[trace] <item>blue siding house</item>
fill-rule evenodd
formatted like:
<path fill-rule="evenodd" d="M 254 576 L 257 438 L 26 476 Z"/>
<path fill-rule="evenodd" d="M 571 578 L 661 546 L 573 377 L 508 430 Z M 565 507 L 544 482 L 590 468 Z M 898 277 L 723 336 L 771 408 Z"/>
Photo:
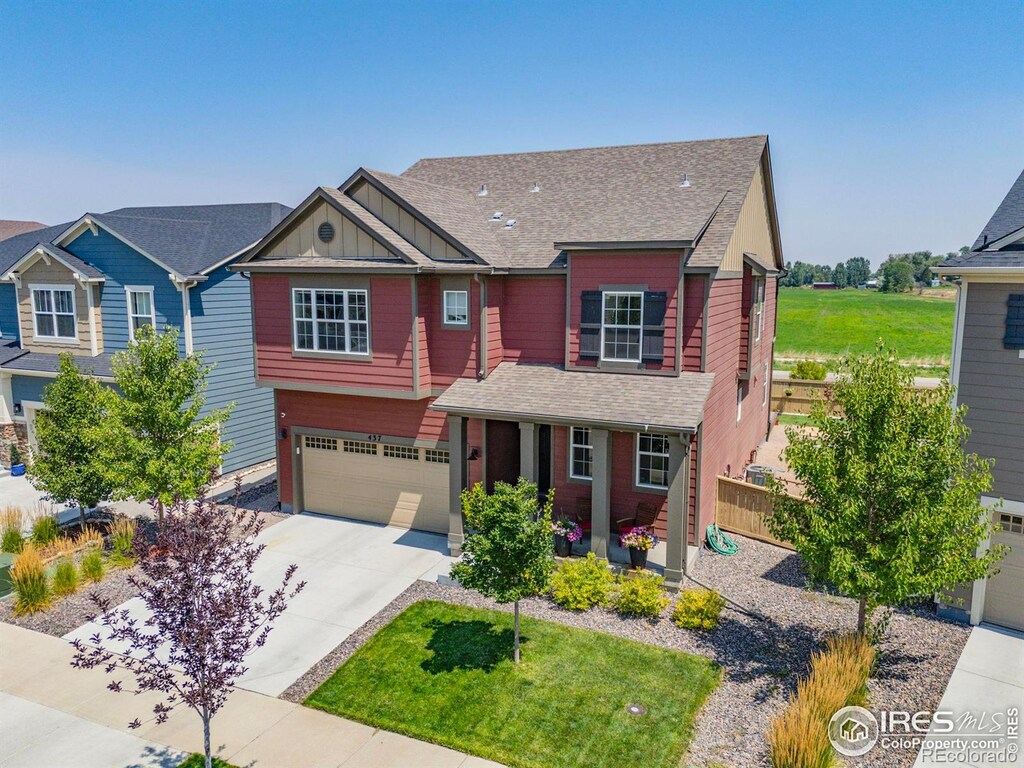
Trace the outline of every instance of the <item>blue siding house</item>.
<path fill-rule="evenodd" d="M 100 214 L 85 214 L 80 220 L 17 235 L 0 241 L 0 458 L 6 461 L 9 441 L 16 440 L 29 451 L 34 445 L 34 416 L 42 405 L 42 390 L 54 378 L 60 351 L 76 354 L 80 368 L 109 383 L 113 355 L 126 348 L 134 330 L 143 324 L 179 329 L 180 353 L 203 352 L 205 361 L 214 366 L 208 380 L 206 410 L 235 406 L 221 436 L 233 446 L 224 459 L 223 472 L 232 472 L 275 458 L 274 391 L 256 387 L 253 368 L 250 286 L 246 276 L 227 268 L 291 210 L 278 203 L 228 205 L 127 208 Z"/>

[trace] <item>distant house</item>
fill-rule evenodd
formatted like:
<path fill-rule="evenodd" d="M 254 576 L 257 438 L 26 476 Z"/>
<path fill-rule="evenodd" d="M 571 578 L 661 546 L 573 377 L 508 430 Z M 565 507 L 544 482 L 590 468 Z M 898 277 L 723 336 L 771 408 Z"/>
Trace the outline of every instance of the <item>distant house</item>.
<path fill-rule="evenodd" d="M 967 450 L 994 461 L 992 492 L 981 499 L 990 507 L 1002 506 L 993 514 L 1003 530 L 993 536 L 991 543 L 1006 545 L 1010 550 L 997 575 L 960 591 L 961 605 L 943 605 L 943 611 L 969 620 L 972 625 L 984 621 L 1024 630 L 1024 499 L 1024 294 L 1024 175 L 1023 171 L 968 253 L 949 260 L 932 269 L 938 274 L 960 276 L 951 363 L 951 379 L 956 389 L 957 403 L 967 407 L 966 422 L 971 431 L 967 443 Z"/>
<path fill-rule="evenodd" d="M 838 286 L 833 282 L 813 282 L 813 290 L 837 290 Z"/>
<path fill-rule="evenodd" d="M 0 241 L 25 233 L 42 229 L 48 225 L 34 221 L 10 220 L 0 220 Z"/>
<path fill-rule="evenodd" d="M 141 325 L 177 328 L 181 353 L 205 350 L 205 360 L 215 366 L 208 380 L 206 410 L 237 404 L 221 435 L 234 445 L 224 460 L 223 471 L 232 471 L 275 458 L 273 392 L 257 388 L 253 376 L 250 286 L 247 278 L 227 267 L 291 210 L 276 203 L 134 208 L 81 216 L 79 220 L 15 235 L 0 242 L 0 459 L 7 461 L 8 444 L 14 439 L 29 453 L 34 447 L 34 417 L 43 406 L 43 389 L 55 377 L 59 352 L 71 352 L 84 370 L 111 382 L 111 361 Z"/>
<path fill-rule="evenodd" d="M 878 289 L 878 279 L 869 279 L 865 284 L 864 288 L 871 289 Z"/>

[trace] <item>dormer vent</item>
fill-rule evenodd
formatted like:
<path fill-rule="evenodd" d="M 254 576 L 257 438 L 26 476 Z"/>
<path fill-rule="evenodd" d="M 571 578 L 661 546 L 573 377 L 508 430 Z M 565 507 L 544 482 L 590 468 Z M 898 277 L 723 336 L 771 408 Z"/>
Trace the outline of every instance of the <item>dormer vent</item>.
<path fill-rule="evenodd" d="M 513 228 L 516 225 L 517 221 L 516 219 L 508 219 L 504 225 L 504 229 L 509 230 Z"/>
<path fill-rule="evenodd" d="M 687 173 L 685 173 L 679 185 L 682 188 L 690 188 L 691 184 Z"/>
<path fill-rule="evenodd" d="M 487 184 L 482 184 L 479 191 L 478 190 L 477 196 L 482 197 L 488 195 L 488 189 Z"/>
<path fill-rule="evenodd" d="M 540 186 L 538 183 L 534 183 L 529 190 L 530 193 L 538 193 L 540 190 Z"/>
<path fill-rule="evenodd" d="M 496 222 L 501 220 L 503 217 L 503 211 L 496 211 L 491 215 L 490 221 Z"/>

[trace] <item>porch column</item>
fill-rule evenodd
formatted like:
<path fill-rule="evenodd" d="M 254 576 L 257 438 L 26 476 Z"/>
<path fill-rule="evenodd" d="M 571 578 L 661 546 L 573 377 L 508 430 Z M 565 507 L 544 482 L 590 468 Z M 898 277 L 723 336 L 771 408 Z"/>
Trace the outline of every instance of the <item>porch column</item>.
<path fill-rule="evenodd" d="M 678 589 L 682 583 L 686 569 L 688 549 L 688 512 L 690 464 L 690 435 L 683 434 L 669 439 L 669 485 L 667 503 L 667 534 L 666 543 L 667 549 L 665 571 L 666 586 Z"/>
<path fill-rule="evenodd" d="M 536 425 L 531 422 L 519 422 L 520 436 L 520 476 L 533 483 L 538 481 L 537 447 L 537 432 Z"/>
<path fill-rule="evenodd" d="M 461 492 L 466 486 L 467 475 L 466 458 L 466 423 L 464 417 L 449 414 L 448 418 L 449 434 L 449 525 L 448 544 L 450 553 L 453 557 L 461 554 L 464 541 L 463 517 L 461 503 Z"/>
<path fill-rule="evenodd" d="M 592 463 L 591 502 L 591 550 L 599 558 L 607 559 L 610 533 L 611 446 L 611 431 L 591 428 L 590 433 L 593 459 Z"/>
<path fill-rule="evenodd" d="M 13 396 L 12 383 L 13 375 L 8 372 L 0 371 L 0 424 L 6 424 L 13 423 L 14 401 Z"/>

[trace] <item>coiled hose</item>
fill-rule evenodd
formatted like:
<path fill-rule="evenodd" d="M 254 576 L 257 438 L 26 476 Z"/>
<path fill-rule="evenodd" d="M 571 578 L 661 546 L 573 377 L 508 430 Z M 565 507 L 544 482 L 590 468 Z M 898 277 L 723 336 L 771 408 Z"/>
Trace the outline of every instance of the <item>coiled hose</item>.
<path fill-rule="evenodd" d="M 738 545 L 724 533 L 722 532 L 716 524 L 711 524 L 707 526 L 706 532 L 708 544 L 712 550 L 720 554 L 728 556 L 735 555 L 738 551 Z"/>

